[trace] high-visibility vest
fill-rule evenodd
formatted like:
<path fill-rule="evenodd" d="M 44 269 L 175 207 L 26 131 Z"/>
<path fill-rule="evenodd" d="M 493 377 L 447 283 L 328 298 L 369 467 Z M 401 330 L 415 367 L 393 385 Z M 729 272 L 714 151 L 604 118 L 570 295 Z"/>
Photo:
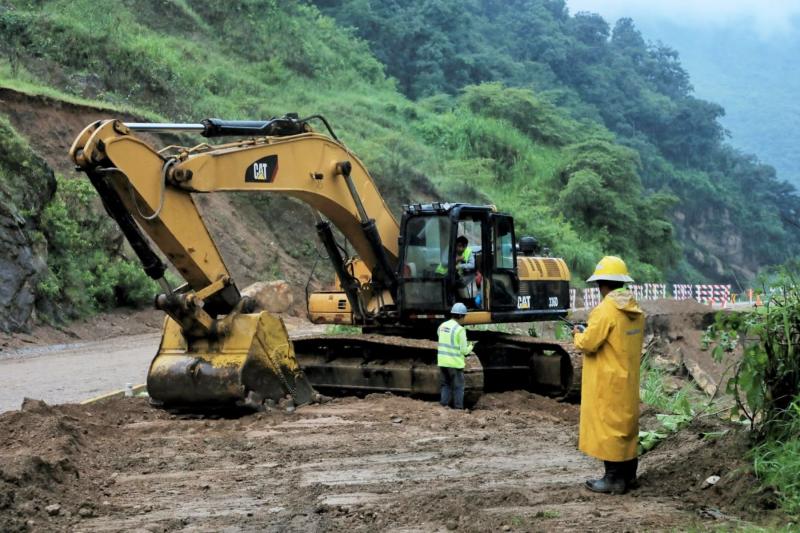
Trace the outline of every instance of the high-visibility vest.
<path fill-rule="evenodd" d="M 472 255 L 472 250 L 468 245 L 464 250 L 462 254 L 463 263 L 459 263 L 458 262 L 456 266 L 458 273 L 462 275 L 465 264 L 464 263 L 469 263 L 470 259 Z"/>
<path fill-rule="evenodd" d="M 465 357 L 470 351 L 470 347 L 467 342 L 466 329 L 455 320 L 451 319 L 439 326 L 438 331 L 438 345 L 437 362 L 438 366 L 451 368 L 462 369 L 465 367 Z"/>
<path fill-rule="evenodd" d="M 464 262 L 469 262 L 472 255 L 472 250 L 470 247 L 466 247 L 463 252 L 461 256 Z M 436 275 L 447 275 L 447 268 L 440 263 L 435 270 Z M 456 268 L 460 273 L 463 268 L 463 264 L 458 263 Z"/>

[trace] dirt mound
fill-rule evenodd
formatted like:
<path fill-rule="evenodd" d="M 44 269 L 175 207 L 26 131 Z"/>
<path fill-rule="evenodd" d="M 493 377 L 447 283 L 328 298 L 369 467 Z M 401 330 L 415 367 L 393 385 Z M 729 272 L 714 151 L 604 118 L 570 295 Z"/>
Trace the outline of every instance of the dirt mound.
<path fill-rule="evenodd" d="M 648 316 L 667 315 L 702 313 L 708 313 L 714 311 L 711 307 L 692 299 L 685 300 L 663 299 L 645 300 L 638 303 Z"/>
<path fill-rule="evenodd" d="M 507 415 L 515 414 L 546 419 L 554 422 L 570 424 L 577 424 L 579 420 L 579 405 L 560 402 L 551 398 L 523 391 L 514 391 L 501 393 L 490 393 L 482 395 L 475 407 L 477 411 L 484 410 L 494 410 L 507 411 Z"/>
<path fill-rule="evenodd" d="M 694 420 L 689 427 L 672 436 L 643 458 L 642 488 L 638 492 L 643 496 L 668 495 L 678 497 L 701 513 L 722 514 L 751 519 L 762 519 L 777 507 L 777 500 L 773 491 L 761 489 L 753 471 L 752 464 L 746 457 L 750 436 L 749 432 L 710 419 Z M 719 481 L 712 486 L 705 481 L 712 476 L 719 476 Z"/>
<path fill-rule="evenodd" d="M 132 402 L 100 404 L 86 407 L 77 405 L 50 406 L 39 400 L 25 399 L 20 411 L 8 412 L 0 415 L 0 511 L 0 531 L 22 531 L 44 527 L 61 529 L 73 521 L 97 515 L 104 485 L 102 474 L 96 467 L 96 459 L 104 453 L 98 441 L 115 425 L 140 413 Z"/>

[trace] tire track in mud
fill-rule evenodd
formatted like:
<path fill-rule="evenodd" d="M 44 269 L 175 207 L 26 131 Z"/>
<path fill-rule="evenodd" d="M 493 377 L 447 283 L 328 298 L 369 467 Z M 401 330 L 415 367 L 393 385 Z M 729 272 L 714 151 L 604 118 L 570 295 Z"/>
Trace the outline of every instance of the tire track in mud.
<path fill-rule="evenodd" d="M 104 495 L 107 503 L 95 517 L 78 522 L 82 531 L 150 530 L 235 531 L 434 531 L 454 527 L 464 531 L 513 530 L 569 531 L 618 528 L 622 520 L 630 530 L 677 529 L 695 523 L 695 515 L 670 498 L 637 497 L 635 493 L 615 498 L 591 494 L 579 486 L 598 471 L 599 465 L 575 450 L 575 423 L 558 417 L 566 406 L 552 402 L 553 412 L 538 414 L 525 392 L 488 395 L 510 405 L 509 409 L 486 408 L 467 413 L 444 409 L 435 404 L 387 395 L 340 399 L 324 405 L 302 407 L 292 416 L 278 411 L 232 419 L 194 419 L 183 416 L 128 421 L 102 443 L 109 450 L 104 458 L 104 474 L 114 481 Z M 536 397 L 536 406 L 549 405 L 552 401 Z"/>

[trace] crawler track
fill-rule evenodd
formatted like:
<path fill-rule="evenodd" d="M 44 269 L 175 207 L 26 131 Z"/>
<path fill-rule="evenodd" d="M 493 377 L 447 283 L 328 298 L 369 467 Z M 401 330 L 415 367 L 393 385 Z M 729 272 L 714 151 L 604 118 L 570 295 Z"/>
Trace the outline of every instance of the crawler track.
<path fill-rule="evenodd" d="M 334 395 L 385 392 L 431 399 L 439 395 L 439 373 L 436 363 L 436 342 L 425 339 L 417 339 L 371 333 L 358 335 L 330 335 L 310 336 L 293 339 L 296 355 L 305 373 L 315 388 L 321 392 Z M 582 356 L 570 343 L 485 331 L 474 331 L 469 334 L 471 340 L 476 340 L 475 356 L 468 357 L 465 372 L 465 404 L 474 404 L 483 392 L 497 392 L 511 390 L 525 390 L 562 399 L 572 400 L 579 397 Z"/>

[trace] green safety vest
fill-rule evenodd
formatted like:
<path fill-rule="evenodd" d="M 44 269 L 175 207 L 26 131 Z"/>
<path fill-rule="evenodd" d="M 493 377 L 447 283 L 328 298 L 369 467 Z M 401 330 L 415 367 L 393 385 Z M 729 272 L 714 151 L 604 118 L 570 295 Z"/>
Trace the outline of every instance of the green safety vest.
<path fill-rule="evenodd" d="M 438 331 L 438 347 L 437 362 L 438 366 L 451 368 L 462 369 L 465 367 L 465 356 L 471 352 L 472 346 L 468 344 L 467 340 L 466 329 L 455 320 L 451 319 L 439 326 Z"/>
<path fill-rule="evenodd" d="M 465 262 L 468 262 L 472 254 L 472 250 L 469 246 L 465 248 L 463 254 L 462 252 L 462 257 Z M 436 275 L 447 275 L 447 268 L 440 263 L 435 270 Z M 461 268 L 460 263 L 457 267 L 459 271 Z"/>
<path fill-rule="evenodd" d="M 462 258 L 465 263 L 469 262 L 470 258 L 472 255 L 472 250 L 468 245 L 464 250 L 462 254 Z M 457 269 L 460 273 L 463 268 L 463 264 L 459 263 L 457 265 Z"/>

